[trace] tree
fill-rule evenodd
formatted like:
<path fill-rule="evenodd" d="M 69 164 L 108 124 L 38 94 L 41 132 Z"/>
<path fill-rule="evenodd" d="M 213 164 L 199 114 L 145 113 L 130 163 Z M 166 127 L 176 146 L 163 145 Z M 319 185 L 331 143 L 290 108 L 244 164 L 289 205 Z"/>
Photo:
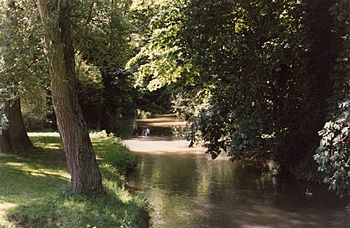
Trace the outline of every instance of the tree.
<path fill-rule="evenodd" d="M 101 113 L 103 113 L 101 120 L 100 128 L 107 131 L 108 133 L 112 132 L 116 133 L 117 121 L 124 118 L 132 118 L 135 114 L 135 104 L 136 90 L 133 86 L 133 80 L 128 72 L 124 68 L 125 63 L 131 54 L 129 41 L 130 25 L 126 18 L 127 1 L 104 1 L 100 2 L 96 1 L 94 5 L 91 5 L 88 23 L 85 19 L 79 19 L 75 20 L 75 24 L 81 24 L 83 29 L 80 33 L 74 33 L 74 38 L 79 42 L 77 47 L 83 60 L 89 64 L 95 66 L 99 69 L 102 79 L 102 92 L 101 90 L 102 106 Z M 83 40 L 83 42 L 78 41 Z"/>
<path fill-rule="evenodd" d="M 104 89 L 102 81 L 102 77 L 100 72 L 98 68 L 94 66 L 79 58 L 77 58 L 77 93 L 84 117 L 87 123 L 88 129 L 101 129 L 101 123 L 104 116 L 102 111 L 103 107 L 103 99 L 102 94 Z"/>
<path fill-rule="evenodd" d="M 2 130 L 0 137 L 0 150 L 7 151 L 27 151 L 33 148 L 33 146 L 28 136 L 25 128 L 21 111 L 20 99 L 18 98 L 14 100 L 10 100 L 5 102 L 5 115 L 8 121 L 6 129 Z"/>
<path fill-rule="evenodd" d="M 332 80 L 331 76 L 337 55 L 341 51 L 340 38 L 333 31 L 334 22 L 329 12 L 334 0 L 310 1 L 295 1 L 289 0 L 277 1 L 209 0 L 205 1 L 193 0 L 167 1 L 157 15 L 152 18 L 150 25 L 152 35 L 136 56 L 129 63 L 139 67 L 135 75 L 151 89 L 156 89 L 168 84 L 176 85 L 185 108 L 180 104 L 176 103 L 196 124 L 196 128 L 200 130 L 199 137 L 209 145 L 207 151 L 214 158 L 224 151 L 233 159 L 265 159 L 277 161 L 282 172 L 291 173 L 300 178 L 311 179 L 316 178 L 317 166 L 312 157 L 319 141 L 318 131 L 322 126 L 326 117 L 327 109 L 326 103 L 332 92 Z M 188 102 L 189 98 L 196 102 Z"/>
<path fill-rule="evenodd" d="M 30 7 L 27 1 L 20 2 L 13 0 L 3 2 L 1 9 L 2 14 L 0 22 L 1 29 L 0 36 L 1 63 L 0 76 L 1 74 L 0 82 L 2 93 L 3 111 L 8 121 L 6 129 L 3 129 L 0 138 L 0 149 L 8 151 L 21 150 L 26 151 L 30 150 L 33 146 L 26 132 L 22 116 L 20 103 L 20 98 L 26 96 L 30 93 L 35 94 L 39 80 L 33 76 L 40 61 L 40 55 L 38 52 L 35 37 L 32 32 L 34 28 L 35 21 Z M 35 95 L 30 96 L 34 97 Z"/>
<path fill-rule="evenodd" d="M 331 9 L 332 15 L 335 22 L 334 30 L 337 31 L 337 35 L 342 38 L 342 50 L 336 60 L 336 64 L 334 68 L 333 77 L 333 93 L 331 97 L 328 101 L 328 114 L 327 121 L 322 129 L 319 133 L 321 137 L 320 143 L 314 158 L 318 164 L 318 168 L 321 172 L 323 176 L 323 181 L 328 184 L 330 189 L 335 190 L 338 194 L 343 195 L 349 191 L 350 177 L 350 128 L 350 41 L 350 15 L 349 11 L 350 7 L 350 2 L 345 0 L 337 0 Z"/>
<path fill-rule="evenodd" d="M 67 159 L 68 166 L 71 176 L 71 192 L 79 194 L 84 194 L 97 196 L 105 193 L 103 189 L 101 176 L 87 128 L 78 100 L 76 92 L 74 49 L 71 36 L 70 5 L 68 0 L 54 1 L 37 0 L 37 5 L 41 20 L 45 39 L 45 49 L 49 70 L 53 103 L 54 109 L 56 114 L 58 127 Z"/>

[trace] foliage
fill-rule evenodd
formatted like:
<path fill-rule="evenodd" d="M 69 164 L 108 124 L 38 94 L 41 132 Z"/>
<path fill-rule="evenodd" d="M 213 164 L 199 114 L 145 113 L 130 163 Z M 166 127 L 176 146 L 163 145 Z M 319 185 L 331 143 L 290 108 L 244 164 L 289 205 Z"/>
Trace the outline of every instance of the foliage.
<path fill-rule="evenodd" d="M 138 69 L 135 73 L 136 81 L 137 85 L 143 86 L 146 82 L 149 90 L 155 90 L 179 79 L 185 72 L 189 73 L 191 69 L 191 65 L 187 60 L 185 51 L 181 45 L 181 41 L 178 37 L 178 33 L 182 28 L 184 20 L 186 20 L 182 11 L 186 8 L 187 1 L 179 0 L 175 1 L 166 1 L 164 5 L 161 6 L 157 14 L 150 21 L 148 26 L 151 33 L 147 43 L 142 47 L 136 56 L 131 59 L 128 63 L 129 68 L 137 67 Z"/>
<path fill-rule="evenodd" d="M 130 75 L 124 68 L 125 63 L 131 54 L 131 47 L 129 43 L 130 39 L 129 35 L 131 28 L 126 16 L 126 10 L 129 6 L 125 2 L 105 1 L 103 2 L 85 3 L 91 8 L 85 11 L 86 15 L 75 20 L 76 27 L 81 28 L 81 32 L 75 32 L 76 46 L 80 53 L 81 57 L 87 64 L 95 66 L 98 69 L 101 76 L 101 90 L 93 96 L 103 102 L 99 105 L 100 113 L 96 122 L 100 122 L 99 127 L 109 132 L 116 132 L 116 119 L 131 118 L 135 116 L 136 110 L 136 99 L 138 95 L 136 90 L 133 86 L 133 80 Z M 91 100 L 88 94 L 80 93 L 81 100 Z M 87 107 L 87 113 L 91 112 L 91 107 Z M 79 5 L 74 9 L 79 12 L 80 8 Z"/>
<path fill-rule="evenodd" d="M 10 99 L 14 96 L 20 96 L 24 94 L 28 97 L 32 97 L 34 101 L 37 90 L 40 90 L 41 81 L 45 75 L 42 66 L 42 61 L 44 56 L 39 45 L 39 40 L 38 35 L 41 31 L 38 26 L 38 19 L 35 10 L 35 4 L 31 1 L 20 1 L 8 0 L 10 1 L 5 1 L 1 7 L 1 12 L 3 15 L 0 22 L 1 31 L 0 36 L 0 44 L 2 58 L 1 77 L 2 88 L 7 89 L 8 97 Z"/>
<path fill-rule="evenodd" d="M 111 165 L 116 169 L 119 173 L 126 174 L 133 170 L 136 166 L 136 158 L 122 143 L 120 139 L 115 137 L 112 134 L 108 136 L 104 130 L 103 132 L 99 132 L 91 134 L 91 137 L 95 139 L 96 144 L 94 146 L 99 153 L 97 154 L 102 157 L 105 162 Z M 118 153 L 114 152 L 118 150 Z"/>
<path fill-rule="evenodd" d="M 264 158 L 282 161 L 286 160 L 288 156 L 296 156 L 295 144 L 300 142 L 292 135 L 303 134 L 307 132 L 294 132 L 301 127 L 301 116 L 306 114 L 304 108 L 307 104 L 305 90 L 307 85 L 304 68 L 305 56 L 309 47 L 305 41 L 306 37 L 302 22 L 304 6 L 293 1 L 281 1 L 269 3 L 263 1 L 247 3 L 238 1 L 225 1 L 215 4 L 209 1 L 204 6 L 194 1 L 193 8 L 198 7 L 193 13 L 188 34 L 195 33 L 187 39 L 193 43 L 192 48 L 195 52 L 194 62 L 201 67 L 200 75 L 207 80 L 213 83 L 212 96 L 209 109 L 202 112 L 200 116 L 201 129 L 205 140 L 210 142 L 209 151 L 215 157 L 221 150 L 228 151 L 230 156 L 235 159 L 248 158 Z M 213 15 L 213 12 L 221 12 L 220 15 Z M 289 151 L 285 150 L 289 147 Z"/>
<path fill-rule="evenodd" d="M 7 100 L 11 100 L 17 97 L 21 97 L 24 102 L 33 107 L 41 107 L 44 102 L 42 94 L 44 81 L 47 74 L 43 64 L 44 54 L 41 52 L 39 34 L 42 32 L 38 26 L 38 18 L 35 9 L 36 7 L 33 1 L 23 1 L 8 0 L 0 2 L 0 76 L 1 104 Z"/>
<path fill-rule="evenodd" d="M 125 163 L 120 160 L 116 163 L 115 159 L 129 159 L 124 161 L 131 166 L 124 166 L 120 170 L 135 165 L 135 160 L 131 160 L 130 152 L 125 149 L 117 138 L 109 137 L 104 133 L 100 132 L 91 134 L 91 138 L 98 157 L 103 177 L 103 183 L 107 193 L 106 197 L 96 198 L 90 198 L 82 196 L 69 195 L 68 183 L 69 175 L 65 165 L 64 157 L 58 133 L 29 133 L 37 148 L 31 153 L 8 154 L 0 153 L 0 170 L 2 174 L 0 177 L 2 185 L 0 187 L 0 204 L 9 202 L 15 206 L 7 212 L 8 219 L 18 226 L 31 227 L 113 227 L 117 226 L 130 227 L 147 227 L 147 206 L 144 200 L 129 194 L 124 186 L 125 178 L 114 165 Z"/>
<path fill-rule="evenodd" d="M 337 32 L 343 39 L 343 50 L 337 59 L 337 63 L 335 67 L 334 78 L 333 95 L 329 102 L 329 119 L 319 133 L 322 138 L 316 154 L 314 157 L 319 166 L 319 170 L 324 174 L 324 182 L 328 184 L 331 189 L 336 190 L 339 194 L 343 194 L 349 190 L 350 178 L 350 153 L 349 155 L 350 149 L 350 112 L 349 114 L 350 106 L 350 60 L 349 62 L 350 54 L 350 14 L 348 10 L 350 6 L 348 1 L 339 0 L 332 8 L 332 12 L 333 16 L 337 22 Z"/>
<path fill-rule="evenodd" d="M 150 91 L 140 88 L 138 88 L 138 96 L 136 100 L 135 98 L 136 103 L 136 107 L 144 112 L 147 112 L 152 115 L 157 114 L 168 113 L 172 111 L 172 107 L 171 102 L 172 91 L 171 87 L 164 87 L 154 91 Z"/>
<path fill-rule="evenodd" d="M 123 17 L 125 13 L 122 5 L 123 1 L 118 2 L 114 1 L 92 1 L 73 4 L 72 11 L 75 12 L 80 13 L 79 17 L 73 19 L 73 26 L 80 29 L 74 31 L 74 37 L 76 49 L 81 53 L 82 57 L 99 68 L 100 70 L 121 68 L 126 61 L 127 61 L 129 49 L 128 38 L 129 40 L 129 25 L 127 20 Z"/>
<path fill-rule="evenodd" d="M 327 111 L 326 103 L 332 93 L 332 80 L 331 76 L 336 57 L 342 49 L 339 36 L 333 32 L 335 22 L 329 12 L 334 1 L 318 3 L 311 1 L 243 1 L 238 0 L 204 1 L 193 0 L 183 1 L 165 1 L 157 14 L 153 16 L 149 24 L 150 35 L 138 53 L 128 64 L 131 69 L 137 68 L 135 75 L 140 86 L 147 86 L 150 90 L 170 85 L 175 98 L 174 102 L 176 110 L 192 123 L 192 135 L 205 141 L 213 158 L 225 150 L 232 159 L 271 159 L 277 161 L 283 171 L 292 172 L 301 178 L 312 179 L 318 178 L 316 172 L 316 164 L 312 158 L 313 153 L 319 141 L 318 131 L 324 123 Z"/>
<path fill-rule="evenodd" d="M 99 129 L 101 122 L 103 106 L 103 100 L 102 95 L 104 87 L 103 88 L 102 78 L 101 74 L 97 67 L 93 65 L 88 63 L 77 56 L 77 64 L 76 68 L 77 76 L 77 94 L 79 99 L 79 103 L 82 109 L 83 114 L 89 128 L 95 129 Z"/>
<path fill-rule="evenodd" d="M 295 110 L 297 97 L 290 96 L 285 100 L 286 95 L 297 89 L 294 81 L 301 80 L 299 75 L 301 58 L 306 48 L 303 44 L 302 29 L 300 23 L 302 12 L 298 4 L 289 1 L 270 3 L 260 2 L 248 3 L 237 1 L 208 1 L 204 2 L 194 1 L 169 1 L 151 23 L 150 28 L 153 32 L 149 42 L 129 64 L 142 63 L 135 75 L 148 83 L 150 89 L 157 88 L 168 83 L 178 82 L 182 87 L 178 90 L 179 96 L 189 97 L 181 101 L 192 100 L 193 104 L 188 108 L 186 116 L 195 115 L 200 116 L 199 124 L 203 134 L 204 140 L 210 142 L 209 152 L 215 154 L 230 147 L 233 156 L 240 158 L 248 143 L 251 150 L 248 156 L 259 156 L 259 151 L 263 150 L 263 144 L 273 145 L 285 135 L 284 130 L 289 126 L 280 126 L 279 113 L 271 113 L 271 109 L 278 108 L 282 111 L 284 103 L 292 103 L 288 108 Z M 252 139 L 240 145 L 231 144 L 231 137 L 246 135 Z M 275 133 L 271 140 L 266 140 L 266 135 L 272 135 Z M 293 77 L 287 80 L 287 75 Z M 285 110 L 287 115 L 289 110 Z M 271 125 L 271 121 L 276 123 Z"/>

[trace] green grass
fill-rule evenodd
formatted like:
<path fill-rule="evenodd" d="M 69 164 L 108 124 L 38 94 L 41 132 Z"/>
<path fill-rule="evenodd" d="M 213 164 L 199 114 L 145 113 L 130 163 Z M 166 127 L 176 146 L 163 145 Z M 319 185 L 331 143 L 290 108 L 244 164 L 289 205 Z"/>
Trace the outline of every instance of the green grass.
<path fill-rule="evenodd" d="M 83 196 L 69 196 L 69 176 L 58 133 L 31 133 L 30 137 L 36 147 L 33 151 L 20 152 L 13 154 L 0 152 L 0 227 L 9 227 L 13 226 L 22 227 L 146 227 L 148 223 L 147 203 L 142 199 L 130 194 L 124 187 L 124 174 L 131 170 L 136 164 L 136 160 L 128 150 L 121 144 L 119 139 L 112 137 L 107 137 L 105 133 L 99 132 L 90 135 L 95 149 L 102 174 L 104 187 L 107 193 L 106 197 L 90 198 Z"/>

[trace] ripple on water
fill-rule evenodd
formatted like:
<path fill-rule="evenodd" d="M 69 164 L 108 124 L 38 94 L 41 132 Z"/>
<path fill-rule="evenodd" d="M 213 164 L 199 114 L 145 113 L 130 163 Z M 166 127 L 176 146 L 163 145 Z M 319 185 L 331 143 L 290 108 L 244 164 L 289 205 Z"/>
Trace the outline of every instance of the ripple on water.
<path fill-rule="evenodd" d="M 123 141 L 139 158 L 137 170 L 129 176 L 129 182 L 145 195 L 153 208 L 151 214 L 153 227 L 350 227 L 350 205 L 347 199 L 339 200 L 324 190 L 315 188 L 312 197 L 305 197 L 305 185 L 298 183 L 290 183 L 276 184 L 269 174 L 263 173 L 261 169 L 255 168 L 241 162 L 231 162 L 226 159 L 212 160 L 204 153 L 204 148 L 188 148 L 188 142 L 171 137 L 157 137 L 153 136 L 145 138 L 139 137 Z"/>

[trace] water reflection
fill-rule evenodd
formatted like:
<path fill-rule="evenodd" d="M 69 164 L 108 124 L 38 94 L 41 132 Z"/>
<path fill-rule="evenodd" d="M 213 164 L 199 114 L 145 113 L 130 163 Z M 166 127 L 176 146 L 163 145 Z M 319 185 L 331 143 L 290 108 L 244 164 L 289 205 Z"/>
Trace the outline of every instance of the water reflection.
<path fill-rule="evenodd" d="M 253 164 L 239 162 L 233 163 L 225 159 L 211 160 L 201 151 L 187 148 L 187 142 L 170 138 L 153 138 L 147 139 L 135 139 L 125 141 L 136 153 L 139 158 L 139 163 L 136 171 L 129 176 L 129 185 L 139 188 L 146 196 L 153 208 L 152 215 L 152 223 L 154 227 L 282 227 L 349 227 L 350 204 L 347 205 L 346 200 L 338 200 L 322 189 L 313 189 L 314 195 L 308 198 L 305 194 L 305 186 L 296 183 L 275 185 L 269 174 L 265 174 Z"/>

